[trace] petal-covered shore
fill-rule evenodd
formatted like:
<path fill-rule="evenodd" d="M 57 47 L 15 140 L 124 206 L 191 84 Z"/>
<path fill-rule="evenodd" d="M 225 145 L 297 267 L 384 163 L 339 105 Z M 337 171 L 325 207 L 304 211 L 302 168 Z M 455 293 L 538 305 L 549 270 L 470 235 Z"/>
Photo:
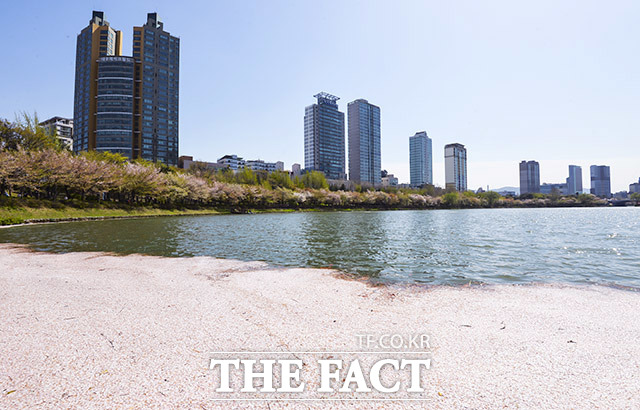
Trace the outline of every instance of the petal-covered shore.
<path fill-rule="evenodd" d="M 95 406 L 118 408 L 176 407 L 205 408 L 253 407 L 258 408 L 337 407 L 356 408 L 423 407 L 630 408 L 639 407 L 640 371 L 640 292 L 597 286 L 574 287 L 553 285 L 465 287 L 383 287 L 346 279 L 332 271 L 312 269 L 277 269 L 266 265 L 209 258 L 166 258 L 136 255 L 119 256 L 91 253 L 48 254 L 0 244 L 0 392 L 1 408 L 84 408 Z M 359 334 L 429 334 L 433 366 L 425 373 L 425 392 L 411 397 L 425 399 L 421 402 L 331 401 L 219 402 L 214 373 L 208 367 L 213 352 L 246 351 L 360 351 Z M 319 398 L 313 388 L 297 398 Z M 309 375 L 310 387 L 318 381 Z"/>

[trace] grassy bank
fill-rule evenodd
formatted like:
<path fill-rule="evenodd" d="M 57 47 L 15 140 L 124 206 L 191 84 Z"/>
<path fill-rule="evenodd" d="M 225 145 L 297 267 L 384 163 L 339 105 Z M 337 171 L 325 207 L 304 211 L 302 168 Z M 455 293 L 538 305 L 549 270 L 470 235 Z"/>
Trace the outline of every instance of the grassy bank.
<path fill-rule="evenodd" d="M 142 217 L 151 216 L 169 216 L 210 214 L 225 213 L 230 211 L 211 209 L 188 209 L 184 208 L 168 209 L 144 206 L 130 206 L 125 204 L 109 203 L 73 202 L 64 203 L 59 201 L 37 200 L 21 200 L 13 198 L 0 200 L 0 225 L 10 225 L 26 223 L 49 222 L 72 220 L 111 218 Z"/>
<path fill-rule="evenodd" d="M 441 204 L 438 208 L 389 207 L 369 206 L 349 207 L 323 205 L 303 208 L 299 207 L 272 207 L 268 208 L 235 206 L 221 207 L 204 206 L 196 207 L 179 207 L 169 208 L 160 206 L 142 205 L 132 205 L 115 202 L 99 202 L 74 200 L 68 201 L 56 201 L 30 198 L 6 197 L 0 197 L 0 226 L 34 223 L 55 222 L 80 220 L 166 216 L 207 215 L 241 213 L 274 213 L 347 211 L 366 210 L 370 211 L 414 209 L 461 209 L 488 208 L 475 206 L 464 206 L 448 207 Z M 561 207 L 572 206 L 567 204 L 534 203 L 527 206 L 517 203 L 501 203 L 496 207 L 503 208 L 549 207 Z"/>
<path fill-rule="evenodd" d="M 57 222 L 79 220 L 106 219 L 165 216 L 210 215 L 240 213 L 279 213 L 302 212 L 351 211 L 356 209 L 318 208 L 307 208 L 303 209 L 287 208 L 254 209 L 234 208 L 221 208 L 205 207 L 192 209 L 188 208 L 175 208 L 171 209 L 148 206 L 135 206 L 113 202 L 107 202 L 55 201 L 17 198 L 0 198 L 0 226 L 36 223 Z"/>

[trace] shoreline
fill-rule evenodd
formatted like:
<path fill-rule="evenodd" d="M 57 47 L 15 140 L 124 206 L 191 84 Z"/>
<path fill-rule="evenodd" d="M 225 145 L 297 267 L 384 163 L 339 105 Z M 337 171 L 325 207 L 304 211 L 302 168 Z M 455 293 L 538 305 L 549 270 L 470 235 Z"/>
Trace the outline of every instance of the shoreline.
<path fill-rule="evenodd" d="M 448 288 L 479 288 L 497 286 L 540 286 L 573 287 L 578 288 L 596 286 L 631 292 L 640 292 L 640 286 L 635 286 L 613 282 L 578 282 L 556 281 L 498 282 L 483 282 L 471 279 L 460 283 L 431 283 L 396 281 L 387 281 L 363 274 L 349 272 L 333 266 L 312 266 L 288 265 L 261 259 L 246 259 L 219 257 L 212 255 L 163 255 L 137 252 L 125 253 L 98 250 L 84 251 L 56 251 L 44 249 L 34 249 L 30 243 L 22 243 L 0 242 L 0 248 L 22 250 L 26 252 L 63 255 L 69 253 L 96 253 L 116 257 L 124 257 L 133 256 L 167 258 L 171 259 L 210 258 L 214 260 L 227 261 L 235 263 L 260 263 L 265 265 L 265 269 L 279 270 L 296 269 L 307 269 L 331 272 L 335 278 L 363 283 L 373 287 L 391 287 L 399 290 L 417 288 L 415 289 Z M 82 219 L 60 220 L 44 222 L 37 222 L 14 225 L 0 225 L 0 229 L 9 228 L 60 223 L 101 221 L 101 220 L 149 218 L 153 217 L 235 215 L 230 213 L 213 213 L 208 214 L 155 215 L 143 216 L 105 217 Z M 331 212 L 365 212 L 368 210 L 336 210 Z"/>
<path fill-rule="evenodd" d="M 0 327 L 0 341 L 4 348 L 0 354 L 0 407 L 84 407 L 96 405 L 115 407 L 181 406 L 211 408 L 226 408 L 214 388 L 213 374 L 206 365 L 212 351 L 358 351 L 356 334 L 429 334 L 433 341 L 433 367 L 426 372 L 426 391 L 418 395 L 423 403 L 387 402 L 393 408 L 429 408 L 518 406 L 531 407 L 626 408 L 640 406 L 639 382 L 629 376 L 640 370 L 640 310 L 640 294 L 598 285 L 495 285 L 450 287 L 372 286 L 360 280 L 344 280 L 340 273 L 329 269 L 277 268 L 262 262 L 244 262 L 206 257 L 174 258 L 134 255 L 116 256 L 99 253 L 50 254 L 0 243 L 0 259 L 5 267 L 0 273 L 0 307 L 5 315 Z M 380 408 L 377 402 L 330 402 L 333 408 Z M 254 403 L 234 402 L 233 406 L 283 408 L 293 403 L 271 401 Z M 323 402 L 307 402 L 308 408 L 321 408 Z M 318 394 L 304 392 L 300 398 L 315 398 Z"/>
<path fill-rule="evenodd" d="M 207 258 L 217 261 L 227 261 L 231 263 L 246 264 L 262 264 L 264 270 L 285 270 L 300 269 L 315 270 L 329 274 L 336 279 L 361 283 L 373 288 L 379 287 L 395 289 L 399 291 L 427 291 L 432 289 L 447 288 L 453 289 L 462 288 L 477 289 L 507 286 L 529 287 L 544 286 L 559 288 L 576 288 L 603 287 L 628 292 L 640 292 L 640 287 L 637 287 L 615 283 L 592 283 L 552 281 L 540 281 L 505 283 L 488 283 L 470 280 L 466 283 L 452 284 L 436 284 L 411 282 L 388 282 L 377 280 L 369 276 L 352 273 L 333 267 L 291 266 L 272 263 L 265 260 L 247 260 L 198 255 L 190 256 L 167 256 L 139 253 L 120 253 L 105 251 L 96 252 L 92 251 L 88 252 L 57 252 L 34 249 L 28 244 L 0 242 L 0 252 L 4 249 L 28 252 L 35 254 L 63 255 L 71 253 L 80 254 L 96 254 L 121 258 L 130 257 L 179 259 Z M 37 225 L 38 223 L 31 224 L 0 226 L 0 229 L 18 226 Z M 178 216 L 200 216 L 198 215 L 174 215 Z M 61 221 L 60 223 L 83 221 Z M 104 218 L 108 219 L 121 219 L 119 218 Z"/>
<path fill-rule="evenodd" d="M 596 203 L 555 203 L 507 204 L 487 206 L 467 206 L 463 205 L 449 206 L 444 205 L 416 207 L 357 206 L 324 205 L 305 207 L 256 207 L 230 204 L 217 206 L 189 208 L 185 207 L 165 208 L 158 206 L 134 205 L 116 202 L 86 202 L 80 203 L 30 199 L 6 198 L 0 197 L 0 227 L 29 224 L 92 220 L 161 216 L 205 215 L 224 214 L 282 213 L 295 212 L 327 212 L 423 210 L 456 210 L 479 209 L 538 209 L 547 208 L 551 209 L 572 208 L 619 208 L 610 204 Z"/>
<path fill-rule="evenodd" d="M 74 222 L 100 221 L 103 220 L 130 219 L 137 219 L 161 217 L 173 217 L 196 216 L 202 216 L 223 215 L 224 213 L 213 211 L 212 212 L 198 213 L 187 213 L 165 214 L 161 214 L 147 215 L 143 214 L 137 215 L 102 216 L 73 217 L 65 218 L 40 219 L 26 220 L 23 222 L 14 224 L 0 225 L 0 229 L 13 227 L 37 225 Z"/>
<path fill-rule="evenodd" d="M 249 209 L 238 210 L 234 209 L 219 208 L 186 210 L 177 210 L 158 208 L 149 208 L 150 210 L 159 211 L 165 211 L 167 213 L 142 213 L 130 215 L 96 216 L 63 217 L 57 218 L 42 218 L 26 219 L 16 222 L 0 219 L 0 229 L 9 227 L 68 222 L 76 222 L 106 220 L 180 216 L 201 216 L 247 214 L 278 213 L 317 212 L 363 212 L 370 211 L 374 212 L 389 211 L 427 211 L 450 210 L 496 210 L 519 209 L 589 209 L 593 208 L 624 209 L 628 207 L 624 207 L 601 205 L 593 205 L 591 206 L 541 206 L 479 207 L 457 208 L 380 208 L 300 208 L 297 209 L 291 208 Z M 4 209 L 0 208 L 0 218 Z"/>

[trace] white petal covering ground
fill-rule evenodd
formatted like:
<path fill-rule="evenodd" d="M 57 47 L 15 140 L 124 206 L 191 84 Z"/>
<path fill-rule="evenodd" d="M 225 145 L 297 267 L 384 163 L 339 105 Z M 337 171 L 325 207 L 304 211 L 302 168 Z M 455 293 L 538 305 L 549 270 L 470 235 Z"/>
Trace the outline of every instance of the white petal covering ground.
<path fill-rule="evenodd" d="M 462 287 L 381 287 L 343 278 L 331 271 L 312 269 L 275 269 L 266 265 L 208 258 L 166 258 L 135 255 L 119 256 L 91 253 L 48 254 L 31 252 L 24 248 L 0 244 L 0 408 L 44 407 L 49 408 L 322 408 L 639 408 L 640 400 L 640 292 L 597 286 L 576 287 L 553 285 Z M 432 366 L 425 374 L 425 393 L 399 394 L 395 398 L 419 398 L 425 401 L 309 401 L 221 402 L 213 399 L 224 397 L 265 397 L 216 393 L 216 374 L 207 368 L 213 351 L 360 351 L 357 334 L 430 334 Z M 365 397 L 363 395 L 317 394 L 318 376 L 313 372 L 303 373 L 308 390 L 291 398 L 326 398 Z M 375 393 L 370 398 L 383 398 L 391 396 Z"/>

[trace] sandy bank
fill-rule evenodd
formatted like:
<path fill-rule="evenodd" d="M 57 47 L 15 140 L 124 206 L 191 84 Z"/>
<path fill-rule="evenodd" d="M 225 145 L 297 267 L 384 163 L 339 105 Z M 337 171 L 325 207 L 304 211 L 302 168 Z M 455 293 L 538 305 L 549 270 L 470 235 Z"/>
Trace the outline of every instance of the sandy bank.
<path fill-rule="evenodd" d="M 419 289 L 371 287 L 363 283 L 336 278 L 330 271 L 306 269 L 270 269 L 262 263 L 246 263 L 201 257 L 183 259 L 137 256 L 118 257 L 91 253 L 52 255 L 0 245 L 0 407 L 17 408 L 37 405 L 53 408 L 97 406 L 134 408 L 182 406 L 206 408 L 250 406 L 275 409 L 328 404 L 315 402 L 214 402 L 212 398 L 227 397 L 215 392 L 214 374 L 208 367 L 212 351 L 361 351 L 356 334 L 428 334 L 431 338 L 433 366 L 426 373 L 426 392 L 414 396 L 427 402 L 330 402 L 331 407 L 359 408 L 424 407 L 627 408 L 640 407 L 640 293 L 602 287 L 512 286 Z M 319 397 L 313 391 L 296 397 Z"/>

